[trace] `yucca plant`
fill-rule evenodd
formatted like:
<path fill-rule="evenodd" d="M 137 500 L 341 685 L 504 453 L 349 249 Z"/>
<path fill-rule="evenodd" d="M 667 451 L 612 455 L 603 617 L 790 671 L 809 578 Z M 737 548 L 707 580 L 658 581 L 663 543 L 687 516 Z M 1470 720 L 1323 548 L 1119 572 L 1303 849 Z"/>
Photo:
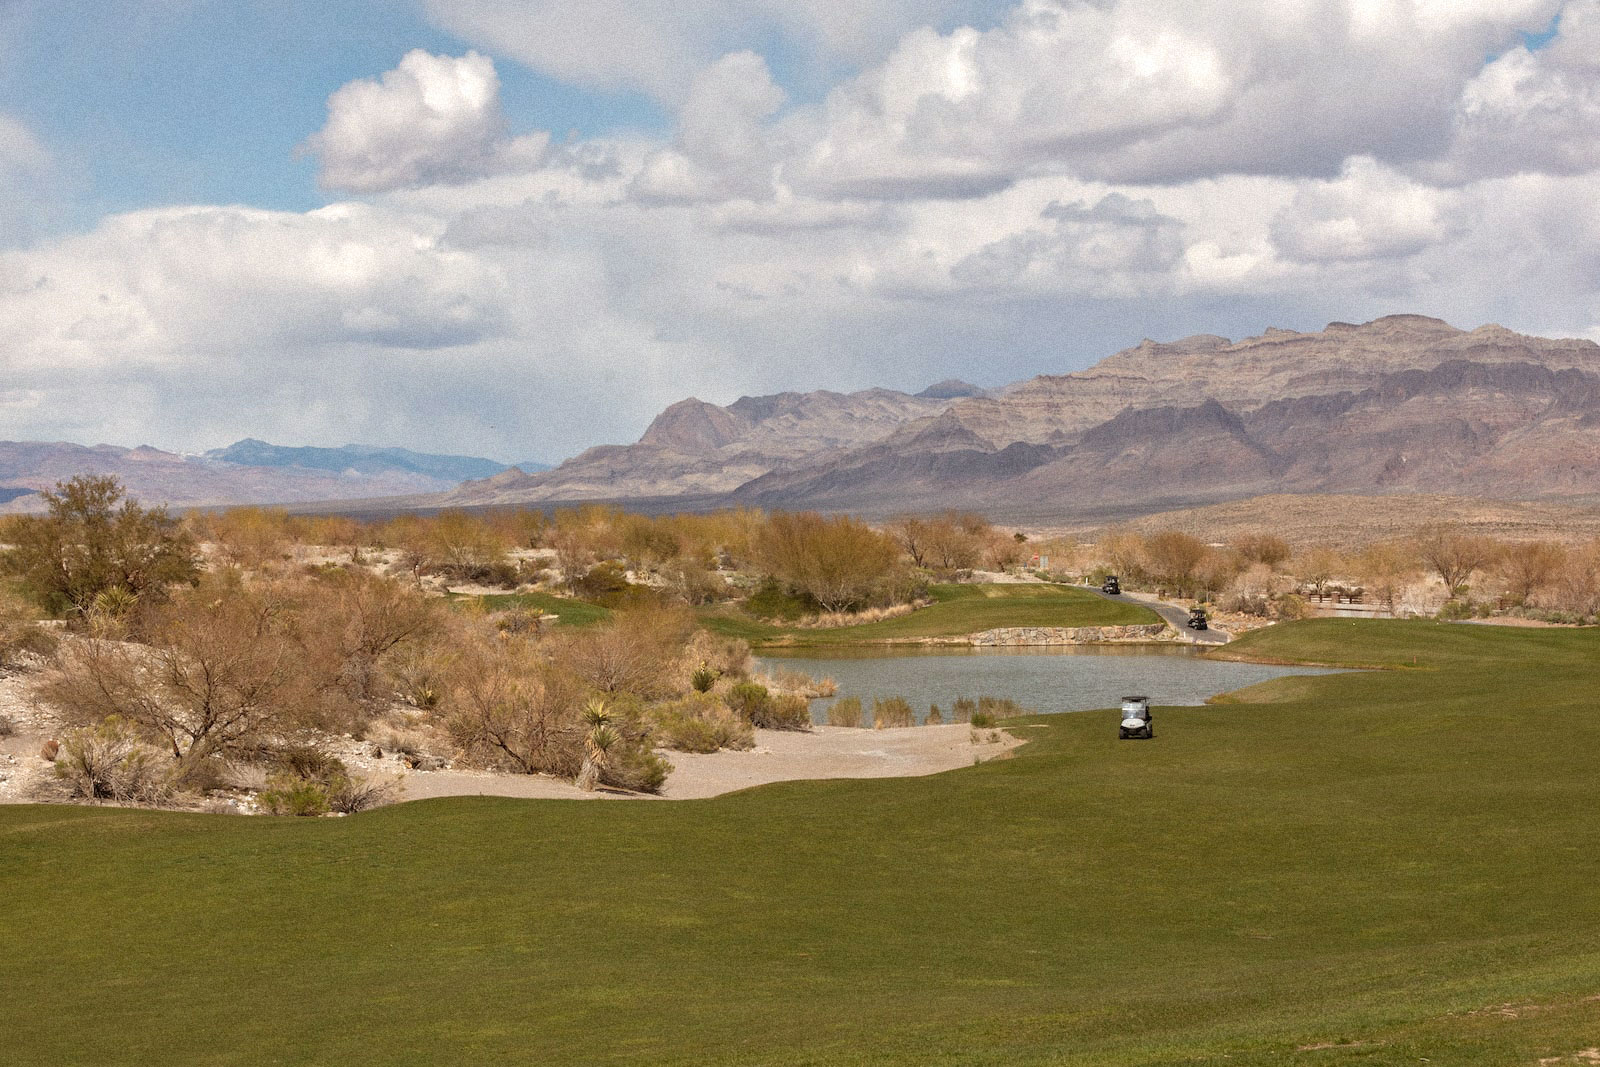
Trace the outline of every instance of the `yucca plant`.
<path fill-rule="evenodd" d="M 585 741 L 585 751 L 584 760 L 576 780 L 577 787 L 591 792 L 597 787 L 608 760 L 610 752 L 618 746 L 622 739 L 619 731 L 611 725 L 610 713 L 601 700 L 592 700 L 585 707 L 581 717 L 589 729 Z"/>

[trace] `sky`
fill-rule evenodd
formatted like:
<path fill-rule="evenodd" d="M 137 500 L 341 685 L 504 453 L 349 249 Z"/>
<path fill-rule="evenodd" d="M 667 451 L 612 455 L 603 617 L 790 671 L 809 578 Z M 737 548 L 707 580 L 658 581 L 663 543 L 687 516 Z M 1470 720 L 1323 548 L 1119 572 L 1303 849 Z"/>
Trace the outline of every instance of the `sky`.
<path fill-rule="evenodd" d="M 918 389 L 951 376 L 987 386 L 1082 368 L 1138 341 L 1210 333 L 1236 338 L 1406 312 L 1542 335 L 1600 338 L 1600 0 L 463 0 L 0 0 L 0 437 L 206 450 L 248 436 L 289 444 L 372 443 L 517 460 L 558 460 L 595 444 L 633 441 L 662 407 L 690 395 L 715 403 L 784 390 Z"/>

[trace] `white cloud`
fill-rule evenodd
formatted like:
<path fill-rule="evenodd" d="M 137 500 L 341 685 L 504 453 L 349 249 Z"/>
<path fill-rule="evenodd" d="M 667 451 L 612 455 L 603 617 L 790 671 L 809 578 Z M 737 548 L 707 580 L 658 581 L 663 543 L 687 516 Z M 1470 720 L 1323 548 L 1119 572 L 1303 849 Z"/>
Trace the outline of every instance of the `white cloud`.
<path fill-rule="evenodd" d="M 1365 157 L 1350 160 L 1340 178 L 1330 181 L 1310 181 L 1301 186 L 1290 203 L 1274 218 L 1272 234 L 1275 245 L 1286 257 L 1300 262 L 1372 260 L 1411 256 L 1439 242 L 1460 228 L 1449 216 L 1450 194 L 1416 182 Z"/>
<path fill-rule="evenodd" d="M 361 79 L 346 84 L 329 96 L 327 125 L 307 140 L 305 150 L 317 156 L 321 164 L 320 182 L 326 188 L 369 193 L 434 183 L 466 181 L 497 170 L 536 164 L 549 138 L 541 134 L 508 141 L 499 104 L 499 81 L 491 59 L 472 51 L 457 59 L 414 50 L 377 80 Z"/>
<path fill-rule="evenodd" d="M 763 123 L 785 102 L 786 94 L 774 84 L 764 58 L 747 51 L 730 54 L 695 76 L 679 114 L 679 130 L 674 144 L 649 156 L 634 185 L 635 194 L 644 200 L 665 201 L 767 199 L 773 195 L 773 169 L 776 153 Z"/>
<path fill-rule="evenodd" d="M 857 66 L 878 59 L 904 31 L 952 17 L 981 17 L 991 5 L 987 0 L 804 0 L 425 0 L 425 8 L 436 23 L 455 35 L 565 81 L 592 89 L 640 91 L 662 100 L 681 101 L 695 74 L 723 54 L 767 44 L 776 33 L 824 66 L 840 63 Z"/>
<path fill-rule="evenodd" d="M 1001 25 L 984 32 L 965 28 L 942 34 L 926 29 L 907 34 L 886 61 L 832 92 L 816 121 L 815 138 L 785 174 L 799 189 L 818 195 L 872 197 L 979 196 L 1030 173 L 1064 172 L 1107 181 L 1165 183 L 1221 173 L 1329 175 L 1353 154 L 1402 161 L 1425 157 L 1447 144 L 1459 94 L 1490 52 L 1541 26 L 1559 8 L 1559 0 L 1453 5 L 1420 0 L 1114 0 L 1096 5 L 1059 0 L 1023 0 Z"/>
<path fill-rule="evenodd" d="M 1600 167 L 1600 0 L 1575 0 L 1563 9 L 1556 37 L 1537 52 L 1519 45 L 1486 66 L 1462 91 L 1455 118 L 1456 140 L 1447 156 L 1419 167 L 1419 172 L 1448 181 L 1527 172 L 1578 174 Z"/>

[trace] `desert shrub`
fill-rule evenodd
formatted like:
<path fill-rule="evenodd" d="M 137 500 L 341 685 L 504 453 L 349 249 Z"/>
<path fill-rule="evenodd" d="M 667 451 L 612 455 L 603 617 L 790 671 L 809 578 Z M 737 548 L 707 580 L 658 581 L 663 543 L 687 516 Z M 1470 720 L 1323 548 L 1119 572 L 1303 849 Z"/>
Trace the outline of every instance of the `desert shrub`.
<path fill-rule="evenodd" d="M 942 712 L 937 704 L 931 705 L 927 716 L 924 720 L 923 725 L 940 725 L 944 723 L 944 718 Z"/>
<path fill-rule="evenodd" d="M 903 698 L 896 696 L 874 701 L 873 714 L 874 729 L 878 729 L 907 727 L 915 725 L 915 715 L 909 703 Z"/>
<path fill-rule="evenodd" d="M 778 668 L 770 674 L 762 677 L 769 689 L 802 695 L 810 698 L 831 697 L 837 692 L 837 684 L 834 679 L 826 677 L 819 679 L 800 671 L 788 668 Z"/>
<path fill-rule="evenodd" d="M 858 697 L 847 697 L 837 701 L 829 708 L 827 721 L 829 725 L 843 727 L 858 728 L 862 726 L 863 718 L 863 711 L 861 701 Z"/>
<path fill-rule="evenodd" d="M 710 691 L 720 676 L 720 672 L 703 662 L 691 672 L 691 686 L 697 693 L 706 693 Z"/>
<path fill-rule="evenodd" d="M 0 586 L 0 669 L 16 666 L 32 657 L 49 656 L 59 644 L 52 632 L 40 626 L 22 598 L 11 593 L 9 589 Z"/>
<path fill-rule="evenodd" d="M 20 516 L 11 522 L 7 536 L 12 545 L 0 557 L 0 565 L 19 579 L 24 590 L 46 613 L 87 615 L 97 594 L 118 586 L 149 601 L 159 600 L 169 585 L 192 582 L 199 573 L 193 535 L 163 509 L 146 509 L 126 497 L 122 485 L 113 477 L 77 476 L 41 494 L 49 510 L 45 516 Z"/>
<path fill-rule="evenodd" d="M 279 774 L 269 778 L 267 787 L 257 794 L 258 802 L 270 813 L 278 815 L 312 817 L 327 814 L 330 810 L 329 788 L 323 783 L 309 780 L 290 774 Z"/>
<path fill-rule="evenodd" d="M 308 780 L 327 782 L 346 775 L 346 767 L 340 759 L 312 745 L 292 745 L 268 753 L 267 758 L 281 773 Z"/>
<path fill-rule="evenodd" d="M 995 717 L 991 712 L 985 711 L 973 711 L 967 721 L 975 728 L 989 728 L 995 725 Z"/>
<path fill-rule="evenodd" d="M 1284 621 L 1306 618 L 1310 613 L 1305 599 L 1295 594 L 1285 594 L 1278 597 L 1275 602 L 1277 617 Z"/>
<path fill-rule="evenodd" d="M 62 739 L 55 762 L 55 773 L 76 795 L 88 799 L 109 799 L 120 803 L 135 802 L 152 803 L 167 799 L 173 791 L 173 784 L 168 772 L 168 763 L 157 750 L 141 742 L 134 726 L 117 717 L 110 717 L 98 725 L 70 731 Z"/>
<path fill-rule="evenodd" d="M 212 758 L 251 750 L 264 736 L 285 737 L 305 728 L 332 689 L 309 665 L 291 614 L 275 591 L 210 583 L 176 598 L 155 613 L 147 624 L 148 646 L 97 640 L 76 640 L 61 648 L 54 670 L 35 687 L 36 695 L 57 707 L 69 721 L 90 726 L 114 716 L 161 738 L 178 762 L 176 777 L 180 780 Z"/>
<path fill-rule="evenodd" d="M 785 693 L 774 696 L 753 723 L 757 727 L 776 730 L 807 730 L 812 726 L 812 722 L 807 699 L 797 694 Z"/>
<path fill-rule="evenodd" d="M 1437 618 L 1442 621 L 1453 621 L 1472 618 L 1474 614 L 1472 603 L 1458 598 L 1447 601 L 1440 609 L 1437 614 Z"/>
<path fill-rule="evenodd" d="M 546 613 L 542 608 L 519 604 L 507 609 L 496 612 L 490 617 L 496 631 L 513 634 L 540 633 Z"/>
<path fill-rule="evenodd" d="M 522 640 L 496 641 L 476 639 L 454 659 L 438 712 L 447 733 L 472 764 L 519 773 L 544 773 L 573 778 L 582 767 L 584 730 L 579 715 L 586 686 L 571 673 L 543 659 L 532 644 Z"/>
<path fill-rule="evenodd" d="M 639 792 L 658 793 L 673 768 L 671 763 L 646 745 L 624 742 L 610 760 L 602 775 L 602 780 L 605 784 Z"/>
<path fill-rule="evenodd" d="M 807 595 L 787 591 L 775 578 L 767 578 L 744 603 L 743 609 L 749 614 L 758 618 L 783 622 L 794 622 L 819 610 L 819 605 Z"/>
<path fill-rule="evenodd" d="M 579 595 L 589 599 L 599 601 L 608 596 L 627 592 L 632 587 L 626 576 L 626 569 L 622 561 L 608 560 L 594 564 L 577 582 L 575 590 Z"/>
<path fill-rule="evenodd" d="M 732 591 L 726 580 L 719 574 L 695 560 L 679 559 L 670 562 L 663 567 L 662 574 L 668 588 L 686 603 L 692 605 L 703 605 L 726 599 Z"/>
<path fill-rule="evenodd" d="M 767 688 L 759 683 L 746 681 L 735 684 L 726 695 L 727 706 L 747 721 L 754 723 L 757 716 L 763 714 L 765 709 L 771 702 L 771 696 Z"/>
<path fill-rule="evenodd" d="M 404 788 L 398 780 L 380 781 L 356 777 L 346 778 L 328 791 L 328 805 L 332 811 L 343 814 L 354 814 L 385 803 Z"/>
<path fill-rule="evenodd" d="M 951 721 L 955 723 L 970 722 L 973 715 L 977 710 L 977 702 L 969 698 L 962 697 L 956 699 L 952 705 Z"/>
<path fill-rule="evenodd" d="M 1271 613 L 1271 603 L 1267 597 L 1262 595 L 1236 594 L 1226 598 L 1218 605 L 1221 611 L 1231 613 L 1263 618 L 1269 617 Z"/>
<path fill-rule="evenodd" d="M 663 747 L 686 752 L 706 753 L 724 749 L 746 750 L 754 746 L 753 724 L 733 712 L 717 698 L 704 693 L 696 693 L 681 699 L 652 708 L 648 714 L 656 728 L 655 736 Z"/>
<path fill-rule="evenodd" d="M 692 663 L 709 668 L 717 673 L 719 677 L 743 678 L 749 673 L 752 661 L 748 643 L 742 640 L 717 635 L 702 629 L 696 629 L 690 637 L 685 647 L 683 657 L 684 663 Z"/>
<path fill-rule="evenodd" d="M 592 689 L 607 696 L 624 694 L 647 700 L 666 698 L 681 692 L 681 658 L 694 625 L 693 616 L 683 609 L 652 609 L 619 613 L 610 624 L 569 635 L 549 644 L 550 660 L 573 673 Z"/>

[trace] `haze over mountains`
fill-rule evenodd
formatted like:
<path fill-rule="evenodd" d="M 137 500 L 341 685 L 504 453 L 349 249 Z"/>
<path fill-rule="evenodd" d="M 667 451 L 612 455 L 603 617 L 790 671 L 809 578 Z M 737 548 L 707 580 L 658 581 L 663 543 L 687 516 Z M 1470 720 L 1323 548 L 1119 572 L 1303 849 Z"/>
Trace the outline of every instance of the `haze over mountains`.
<path fill-rule="evenodd" d="M 544 474 L 505 472 L 442 495 L 438 503 L 458 505 L 670 497 L 695 498 L 695 503 L 848 510 L 870 515 L 961 506 L 1021 518 L 1047 518 L 1099 510 L 1147 511 L 1273 493 L 1445 493 L 1509 499 L 1600 494 L 1600 347 L 1590 341 L 1530 338 L 1491 324 L 1466 332 L 1434 318 L 1399 314 L 1362 325 L 1335 322 L 1317 334 L 1278 330 L 1241 341 L 1203 335 L 1165 344 L 1146 341 L 1078 373 L 1042 376 L 996 391 L 942 387 L 917 396 L 885 390 L 746 398 L 724 408 L 689 399 L 664 410 L 636 445 L 594 448 Z"/>
<path fill-rule="evenodd" d="M 88 446 L 59 442 L 0 442 L 0 506 L 21 511 L 40 505 L 35 493 L 80 473 L 117 476 L 133 496 L 145 502 L 182 506 L 257 503 L 299 503 L 440 492 L 468 478 L 489 476 L 508 469 L 504 464 L 481 458 L 426 454 L 402 449 L 352 445 L 337 448 L 287 447 L 249 439 L 193 457 L 147 447 Z"/>

